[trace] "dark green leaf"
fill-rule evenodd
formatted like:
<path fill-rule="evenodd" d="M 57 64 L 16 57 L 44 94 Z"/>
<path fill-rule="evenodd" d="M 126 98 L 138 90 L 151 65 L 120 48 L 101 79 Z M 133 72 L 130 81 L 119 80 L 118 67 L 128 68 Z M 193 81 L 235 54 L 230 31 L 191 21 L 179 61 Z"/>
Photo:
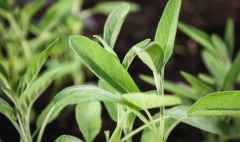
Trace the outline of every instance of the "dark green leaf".
<path fill-rule="evenodd" d="M 231 58 L 233 55 L 234 48 L 235 38 L 234 33 L 235 29 L 234 26 L 234 22 L 232 18 L 229 18 L 227 21 L 225 29 L 225 35 L 224 33 L 225 42 L 227 46 L 228 52 Z"/>

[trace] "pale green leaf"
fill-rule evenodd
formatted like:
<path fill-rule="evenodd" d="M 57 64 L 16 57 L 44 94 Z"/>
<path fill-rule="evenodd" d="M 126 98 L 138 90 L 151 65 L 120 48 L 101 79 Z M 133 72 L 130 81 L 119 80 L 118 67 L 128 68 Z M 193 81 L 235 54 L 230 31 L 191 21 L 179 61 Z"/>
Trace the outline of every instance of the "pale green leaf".
<path fill-rule="evenodd" d="M 238 54 L 230 68 L 226 74 L 226 76 L 224 78 L 222 90 L 232 90 L 234 88 L 235 82 L 236 82 L 240 72 L 240 53 L 238 53 Z"/>
<path fill-rule="evenodd" d="M 20 102 L 23 104 L 27 105 L 32 106 L 34 103 L 39 97 L 49 86 L 54 80 L 60 77 L 64 74 L 70 70 L 71 71 L 70 65 L 64 65 L 66 66 L 61 66 L 50 70 L 45 73 L 42 75 L 37 79 L 29 85 L 29 87 L 24 90 L 20 97 Z"/>
<path fill-rule="evenodd" d="M 164 106 L 170 106 L 177 105 L 181 103 L 181 101 L 178 97 L 172 96 L 160 96 L 155 93 L 130 93 L 128 94 L 123 94 L 123 100 L 131 104 L 132 104 L 137 107 L 143 109 L 149 109 Z"/>
<path fill-rule="evenodd" d="M 63 17 L 67 15 L 66 14 L 70 13 L 73 5 L 74 4 L 74 0 L 60 0 L 58 1 L 47 10 L 46 15 L 45 13 L 39 24 L 42 30 L 46 31 L 51 29 L 52 28 L 61 21 Z"/>
<path fill-rule="evenodd" d="M 161 70 L 164 64 L 164 54 L 161 47 L 157 43 L 153 42 L 150 44 L 144 49 L 137 47 L 135 47 L 135 51 L 138 56 L 142 61 L 144 63 L 154 72 L 161 72 Z"/>
<path fill-rule="evenodd" d="M 101 106 L 100 102 L 96 101 L 91 101 L 93 102 L 89 102 L 79 103 L 76 107 L 75 111 L 76 119 L 77 123 L 80 130 L 83 135 L 86 142 L 92 142 L 101 130 Z"/>
<path fill-rule="evenodd" d="M 173 52 L 175 37 L 176 35 L 178 22 L 180 11 L 182 1 L 180 0 L 169 0 L 163 12 L 162 16 L 158 25 L 157 32 L 156 30 L 155 40 L 160 46 L 163 49 L 164 53 L 164 62 L 166 63 L 169 59 Z"/>
<path fill-rule="evenodd" d="M 182 71 L 181 74 L 184 78 L 184 79 L 188 81 L 191 86 L 193 87 L 196 92 L 194 93 L 197 93 L 198 98 L 199 98 L 206 94 L 207 93 L 211 92 L 213 91 L 213 87 L 212 89 L 209 85 L 202 81 L 190 74 Z"/>
<path fill-rule="evenodd" d="M 27 68 L 27 69 L 24 75 L 21 80 L 20 86 L 18 86 L 19 92 L 20 93 L 32 83 L 37 77 L 41 69 L 45 63 L 49 55 L 53 48 L 56 44 L 58 42 L 58 38 L 57 40 L 53 41 L 50 45 L 37 56 L 33 58 L 33 59 Z"/>
<path fill-rule="evenodd" d="M 115 43 L 119 34 L 124 21 L 129 11 L 130 7 L 128 4 L 122 4 L 117 7 L 117 8 L 112 11 L 108 17 L 104 26 L 103 38 L 111 48 L 114 48 Z"/>
<path fill-rule="evenodd" d="M 165 80 L 164 83 L 164 89 L 169 92 L 175 95 L 178 95 L 180 97 L 189 98 L 195 100 L 197 100 L 199 97 L 195 94 L 194 93 L 192 89 L 192 88 L 181 83 L 175 83 Z M 140 75 L 140 78 L 147 83 L 152 84 L 150 85 L 155 85 L 154 78 L 146 75 L 141 74 L 143 75 Z"/>
<path fill-rule="evenodd" d="M 95 37 L 101 44 L 105 49 L 117 57 L 117 55 L 114 51 L 113 48 L 112 48 L 107 44 L 109 43 L 105 43 L 107 42 L 101 37 L 97 35 L 92 36 Z"/>
<path fill-rule="evenodd" d="M 106 2 L 102 2 L 96 5 L 93 9 L 93 11 L 97 12 L 98 13 L 108 14 L 119 7 L 119 5 L 126 4 L 128 4 L 130 7 L 130 12 L 134 12 L 139 10 L 139 6 L 137 4 L 127 1 L 129 2 L 123 1 L 108 1 Z"/>
<path fill-rule="evenodd" d="M 230 64 L 230 60 L 226 45 L 225 44 L 223 40 L 217 35 L 213 34 L 211 37 L 212 42 L 216 50 L 216 55 L 218 56 L 217 58 L 221 61 L 226 64 Z"/>
<path fill-rule="evenodd" d="M 203 97 L 193 105 L 189 111 L 189 115 L 194 116 L 239 116 L 240 114 L 240 102 L 238 101 L 240 98 L 240 92 L 238 91 L 225 91 L 221 92 L 215 92 Z"/>
<path fill-rule="evenodd" d="M 45 118 L 51 109 L 52 108 L 54 108 L 53 112 L 49 118 L 49 119 L 48 123 L 52 122 L 59 114 L 64 108 L 70 105 L 72 105 L 82 103 L 99 100 L 97 101 L 106 101 L 110 102 L 119 103 L 121 102 L 121 100 L 118 96 L 114 95 L 109 92 L 95 86 L 91 85 L 80 85 L 82 86 L 77 86 L 69 87 L 63 90 L 56 95 L 51 102 L 42 112 L 38 118 L 37 122 L 37 126 L 40 127 L 42 124 Z"/>
<path fill-rule="evenodd" d="M 31 19 L 36 13 L 37 12 L 43 7 L 46 1 L 44 0 L 35 0 L 33 1 L 32 1 L 26 4 L 25 5 L 21 10 L 21 20 L 23 21 L 21 21 L 24 27 L 27 28 L 24 26 L 29 26 L 28 24 L 32 21 L 30 21 Z"/>
<path fill-rule="evenodd" d="M 104 102 L 104 104 L 109 114 L 112 119 L 113 120 L 117 122 L 118 116 L 118 111 L 117 106 L 118 104 L 110 102 Z M 106 82 L 102 80 L 99 80 L 98 85 L 99 87 L 108 91 L 116 95 L 120 94 L 119 92 Z"/>
<path fill-rule="evenodd" d="M 55 141 L 56 142 L 83 142 L 83 141 L 76 137 L 69 135 L 62 135 L 58 137 Z"/>
<path fill-rule="evenodd" d="M 223 82 L 224 76 L 225 76 L 228 69 L 228 67 L 226 67 L 223 63 L 218 61 L 213 55 L 209 53 L 204 51 L 202 54 L 202 56 L 204 63 L 208 70 L 211 74 L 217 81 L 218 86 L 221 86 Z"/>
<path fill-rule="evenodd" d="M 4 100 L 1 98 L 0 99 L 0 113 L 2 114 L 16 126 L 17 122 L 16 123 L 17 120 L 14 109 Z"/>
<path fill-rule="evenodd" d="M 125 68 L 128 69 L 132 62 L 136 56 L 137 55 L 136 52 L 136 48 L 143 48 L 143 49 L 149 44 L 150 40 L 151 39 L 146 39 L 136 44 L 128 51 L 123 60 L 122 63 Z"/>
<path fill-rule="evenodd" d="M 70 46 L 80 57 L 83 63 L 97 76 L 101 79 L 107 82 L 117 90 L 121 92 L 138 92 L 139 90 L 135 83 L 131 77 L 128 73 L 126 69 L 124 69 L 124 68 L 119 61 L 115 56 L 104 49 L 97 43 L 83 36 L 71 36 L 69 40 L 70 44 Z"/>

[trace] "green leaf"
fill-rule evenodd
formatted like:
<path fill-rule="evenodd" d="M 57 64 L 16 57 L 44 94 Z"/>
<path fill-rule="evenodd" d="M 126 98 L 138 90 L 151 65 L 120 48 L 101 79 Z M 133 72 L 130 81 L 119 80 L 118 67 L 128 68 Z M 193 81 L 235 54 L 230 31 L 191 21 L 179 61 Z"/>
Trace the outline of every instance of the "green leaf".
<path fill-rule="evenodd" d="M 108 1 L 106 2 L 102 2 L 96 5 L 93 9 L 93 12 L 94 10 L 97 14 L 98 13 L 108 14 L 119 7 L 119 5 L 126 4 L 128 4 L 130 6 L 130 10 L 128 11 L 132 12 L 135 12 L 139 10 L 139 6 L 136 4 L 131 2 L 121 1 Z"/>
<path fill-rule="evenodd" d="M 188 106 L 178 106 L 166 110 L 165 115 L 165 139 L 166 141 L 170 134 L 178 124 L 182 122 L 183 123 L 207 132 L 214 134 L 223 135 L 223 132 L 220 126 L 219 127 L 219 123 L 218 119 L 213 118 L 199 117 L 188 117 L 187 113 L 189 108 Z M 149 129 L 147 128 L 146 130 L 145 128 L 142 137 L 142 142 L 149 142 L 155 142 L 154 140 L 155 137 Z M 159 123 L 156 119 L 159 118 L 159 113 L 158 113 L 154 115 L 155 123 L 158 123 L 156 126 L 159 127 Z"/>
<path fill-rule="evenodd" d="M 124 21 L 129 11 L 130 7 L 128 4 L 120 4 L 119 7 L 113 10 L 108 17 L 104 26 L 104 30 L 103 37 L 104 39 L 108 44 L 111 48 L 114 48 L 114 46 L 120 31 Z"/>
<path fill-rule="evenodd" d="M 116 123 L 118 119 L 118 111 L 117 106 L 118 104 L 110 102 L 104 102 L 104 104 L 108 112 L 108 113 L 112 119 L 112 121 L 113 119 Z M 120 94 L 119 93 L 119 92 L 106 82 L 102 80 L 99 80 L 98 85 L 99 87 L 108 91 L 116 95 Z"/>
<path fill-rule="evenodd" d="M 174 46 L 174 44 L 177 28 L 180 11 L 181 5 L 182 0 L 169 0 L 164 10 L 157 29 L 155 37 L 155 41 L 159 44 L 162 49 L 163 47 L 164 55 L 164 62 L 166 63 L 169 59 L 172 54 Z"/>
<path fill-rule="evenodd" d="M 223 40 L 217 35 L 213 34 L 211 37 L 212 42 L 215 47 L 217 53 L 215 54 L 217 55 L 219 60 L 226 64 L 230 64 L 230 59 L 228 53 L 227 48 Z"/>
<path fill-rule="evenodd" d="M 185 79 L 189 82 L 196 92 L 198 97 L 199 98 L 206 94 L 207 93 L 212 92 L 213 90 L 210 86 L 197 78 L 192 75 L 185 72 L 181 72 L 181 74 L 184 78 Z"/>
<path fill-rule="evenodd" d="M 74 0 L 59 0 L 59 1 L 49 8 L 46 13 L 41 20 L 39 24 L 42 29 L 42 30 L 46 31 L 51 29 L 52 28 L 61 21 L 63 17 L 67 15 L 66 14 L 70 13 L 73 5 L 74 4 Z"/>
<path fill-rule="evenodd" d="M 86 142 L 92 142 L 98 134 L 100 132 L 101 128 L 101 106 L 100 102 L 96 101 L 91 101 L 93 102 L 87 102 L 78 104 L 76 107 L 76 120 L 78 124 L 78 126 L 80 130 L 83 135 Z"/>
<path fill-rule="evenodd" d="M 236 81 L 239 75 L 240 71 L 240 54 L 239 52 L 236 58 L 230 68 L 226 74 L 226 76 L 224 78 L 222 90 L 232 90 L 234 87 Z"/>
<path fill-rule="evenodd" d="M 165 80 L 164 83 L 164 89 L 175 95 L 178 95 L 180 97 L 189 98 L 195 100 L 199 99 L 199 97 L 195 94 L 194 93 L 192 89 L 192 88 L 181 83 L 173 83 L 169 81 Z M 141 74 L 143 75 L 140 75 L 140 78 L 144 81 L 154 86 L 155 85 L 154 78 L 146 75 Z"/>
<path fill-rule="evenodd" d="M 135 83 L 131 77 L 121 64 L 117 58 L 112 54 L 108 52 L 104 49 L 97 43 L 83 36 L 71 36 L 69 40 L 70 44 L 70 46 L 80 57 L 83 63 L 97 76 L 101 79 L 107 82 L 113 87 L 120 92 L 138 92 L 139 90 Z"/>
<path fill-rule="evenodd" d="M 30 83 L 31 85 L 32 83 L 37 77 L 41 69 L 45 63 L 49 55 L 53 48 L 56 44 L 58 42 L 58 38 L 57 40 L 53 41 L 49 46 L 36 57 L 33 59 L 28 67 L 26 72 L 21 80 L 20 86 L 17 88 L 20 89 L 19 92 L 20 94 L 25 88 L 29 87 Z"/>
<path fill-rule="evenodd" d="M 71 105 L 88 102 L 93 101 L 106 101 L 110 102 L 119 103 L 121 102 L 121 100 L 118 96 L 114 95 L 109 92 L 95 86 L 89 85 L 82 85 L 80 86 L 75 86 L 64 89 L 56 95 L 50 103 L 41 113 L 38 118 L 37 122 L 37 126 L 39 127 L 43 124 L 45 117 L 53 107 L 55 109 L 51 112 L 53 112 L 49 118 L 49 119 L 48 123 L 52 122 L 59 114 L 63 109 L 70 105 Z"/>
<path fill-rule="evenodd" d="M 35 1 L 30 1 L 32 2 L 28 3 L 22 8 L 21 13 L 21 18 L 23 25 L 24 26 L 28 26 L 27 24 L 31 22 L 32 21 L 30 21 L 32 17 L 33 17 L 35 13 L 39 11 L 44 5 L 45 4 L 45 0 L 33 0 Z"/>
<path fill-rule="evenodd" d="M 211 76 L 207 74 L 201 73 L 199 73 L 198 76 L 199 80 L 200 79 L 206 83 L 210 85 L 215 85 L 216 82 L 214 78 Z"/>
<path fill-rule="evenodd" d="M 134 45 L 127 53 L 124 58 L 122 62 L 122 64 L 127 70 L 136 56 L 137 55 L 136 52 L 136 48 L 143 48 L 143 49 L 148 45 L 151 40 L 150 39 L 146 39 Z"/>
<path fill-rule="evenodd" d="M 183 23 L 179 23 L 178 28 L 187 35 L 197 42 L 201 45 L 208 51 L 212 53 L 216 52 L 214 51 L 214 47 L 211 41 L 211 39 L 209 35 L 203 31 L 194 27 Z"/>
<path fill-rule="evenodd" d="M 113 48 L 112 48 L 107 44 L 109 43 L 105 43 L 107 42 L 101 37 L 97 35 L 92 36 L 95 37 L 101 44 L 104 48 L 105 49 L 117 57 L 117 55 L 114 51 Z"/>
<path fill-rule="evenodd" d="M 62 75 L 62 73 L 65 74 L 67 70 L 68 71 L 72 69 L 68 66 L 72 66 L 70 65 L 64 65 L 66 66 L 62 66 L 49 70 L 51 71 L 47 71 L 37 79 L 29 85 L 29 87 L 24 90 L 20 97 L 20 102 L 25 105 L 29 105 L 31 107 L 34 103 L 39 97 L 49 86 L 52 82 L 54 80 Z"/>
<path fill-rule="evenodd" d="M 76 137 L 69 135 L 62 135 L 58 137 L 55 141 L 56 142 L 83 142 L 83 141 Z"/>
<path fill-rule="evenodd" d="M 16 123 L 17 119 L 15 113 L 13 109 L 6 101 L 1 98 L 0 99 L 0 113 L 2 114 L 16 126 L 17 122 Z"/>
<path fill-rule="evenodd" d="M 179 106 L 166 110 L 166 117 L 170 117 L 175 119 L 186 124 L 204 131 L 215 134 L 222 135 L 223 133 L 223 132 L 219 124 L 219 123 L 218 119 L 210 117 L 189 117 L 188 114 L 187 114 L 190 107 L 188 106 Z"/>
<path fill-rule="evenodd" d="M 132 104 L 137 107 L 143 109 L 149 109 L 164 106 L 170 106 L 177 105 L 181 103 L 181 101 L 178 97 L 172 96 L 160 96 L 155 93 L 130 93 L 128 94 L 123 94 L 123 100 L 131 104 Z"/>
<path fill-rule="evenodd" d="M 228 67 L 226 67 L 223 63 L 218 61 L 213 55 L 209 53 L 204 51 L 202 54 L 202 56 L 204 63 L 208 70 L 214 77 L 217 81 L 218 86 L 222 86 L 223 80 L 224 80 L 224 76 L 225 76 L 228 69 Z"/>
<path fill-rule="evenodd" d="M 142 61 L 144 63 L 153 71 L 156 72 L 161 72 L 161 70 L 164 64 L 164 54 L 161 47 L 160 48 L 159 44 L 153 42 L 150 44 L 144 49 L 137 47 L 135 47 L 135 51 L 138 56 Z"/>
<path fill-rule="evenodd" d="M 234 22 L 232 18 L 228 18 L 225 29 L 225 32 L 224 36 L 225 42 L 227 46 L 228 52 L 230 57 L 234 56 L 233 55 L 235 39 L 234 30 L 235 32 Z"/>
<path fill-rule="evenodd" d="M 238 101 L 240 98 L 240 91 L 225 91 L 221 92 L 215 92 L 203 97 L 192 106 L 188 114 L 192 116 L 239 116 L 240 114 L 240 102 Z"/>
<path fill-rule="evenodd" d="M 16 103 L 15 92 L 13 91 L 7 79 L 0 73 L 0 91 L 4 91 L 3 92 L 6 96 L 7 98 L 11 100 L 15 105 Z"/>

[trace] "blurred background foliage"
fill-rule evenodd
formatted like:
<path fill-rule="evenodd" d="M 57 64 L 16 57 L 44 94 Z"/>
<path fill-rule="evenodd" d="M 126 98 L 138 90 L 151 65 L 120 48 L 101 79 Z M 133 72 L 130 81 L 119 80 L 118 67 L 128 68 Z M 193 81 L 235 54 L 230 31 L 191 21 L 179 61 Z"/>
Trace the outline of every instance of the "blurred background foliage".
<path fill-rule="evenodd" d="M 94 81 L 95 79 L 82 67 L 77 58 L 72 58 L 71 53 L 68 51 L 64 37 L 70 34 L 75 34 L 94 35 L 102 33 L 102 28 L 106 17 L 105 14 L 109 13 L 109 8 L 100 8 L 101 4 L 107 2 L 115 2 L 108 0 L 87 0 L 83 1 L 77 0 L 47 0 L 43 3 L 39 0 L 39 8 L 37 5 L 35 11 L 29 12 L 24 11 L 28 6 L 32 7 L 31 0 L 0 0 L 0 58 L 2 66 L 6 66 L 11 73 L 8 77 L 14 77 L 12 84 L 15 84 L 27 64 L 30 57 L 41 51 L 47 44 L 56 38 L 60 36 L 61 42 L 51 56 L 51 62 L 49 62 L 45 69 L 51 68 L 60 64 L 64 60 L 66 64 L 72 64 L 75 69 L 64 78 L 60 78 L 55 81 L 54 85 L 50 88 L 36 105 L 36 110 L 43 108 L 47 103 L 51 94 L 53 95 L 56 90 L 67 85 L 82 83 L 84 81 Z M 239 50 L 240 42 L 240 4 L 239 0 L 184 0 L 180 20 L 185 23 L 192 25 L 209 33 L 215 33 L 223 37 L 224 28 L 228 17 L 232 17 L 236 26 L 235 31 L 235 50 Z M 158 21 L 166 1 L 167 0 L 127 0 L 129 2 L 138 4 L 140 6 L 133 7 L 133 11 L 127 18 L 119 37 L 116 51 L 121 59 L 133 44 L 148 37 L 153 37 Z M 167 68 L 166 77 L 168 80 L 180 82 L 184 80 L 179 71 L 182 70 L 195 75 L 201 72 L 207 72 L 202 60 L 201 59 L 201 46 L 179 31 L 177 37 L 175 53 Z M 79 132 L 77 126 L 73 117 L 64 116 L 60 119 L 48 126 L 44 141 L 52 141 L 61 134 L 74 134 L 78 136 Z M 191 141 L 198 142 L 202 141 L 201 133 L 195 129 L 182 124 L 174 132 L 168 141 L 180 142 L 180 137 L 182 141 Z M 151 75 L 149 70 L 144 66 L 139 66 L 140 60 L 135 60 L 129 71 L 143 90 L 153 89 L 153 87 L 139 79 L 139 74 L 146 74 Z M 14 129 L 4 117 L 0 116 L 0 123 L 5 125 L 0 125 L 1 134 L 0 137 L 3 141 L 17 141 L 18 137 Z M 113 124 L 105 113 L 103 113 L 103 127 L 106 129 L 111 129 Z M 97 141 L 104 141 L 103 132 L 97 137 Z M 22 50 L 27 46 L 32 46 L 31 51 Z M 56 5 L 63 5 L 65 10 L 61 9 L 60 12 Z M 71 109 L 67 114 L 73 115 Z M 11 68 L 12 63 L 18 65 Z M 18 59 L 10 59 L 14 57 Z M 14 56 L 12 54 L 18 54 Z"/>

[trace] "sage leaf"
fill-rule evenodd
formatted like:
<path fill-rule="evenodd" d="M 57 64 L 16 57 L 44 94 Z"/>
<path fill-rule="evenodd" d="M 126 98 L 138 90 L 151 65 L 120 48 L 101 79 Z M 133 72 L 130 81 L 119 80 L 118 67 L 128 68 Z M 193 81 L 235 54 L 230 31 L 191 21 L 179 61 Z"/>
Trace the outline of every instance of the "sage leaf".
<path fill-rule="evenodd" d="M 119 7 L 120 6 L 118 5 L 127 4 L 130 6 L 130 10 L 128 11 L 133 12 L 135 12 L 139 10 L 139 5 L 136 4 L 132 2 L 120 1 L 109 1 L 105 2 L 102 2 L 98 4 L 94 7 L 93 6 L 93 11 L 99 13 L 107 14 L 111 13 L 111 12 Z"/>
<path fill-rule="evenodd" d="M 100 102 L 96 101 L 90 101 L 92 102 L 87 102 L 81 103 L 77 105 L 75 110 L 76 118 L 77 123 L 80 130 L 83 135 L 86 142 L 92 142 L 100 131 L 101 129 L 101 106 Z"/>
<path fill-rule="evenodd" d="M 18 88 L 20 91 L 20 93 L 32 83 L 37 77 L 41 69 L 45 63 L 51 51 L 58 41 L 58 39 L 54 41 L 49 45 L 49 46 L 36 57 L 34 58 L 28 67 L 26 72 L 21 80 L 20 86 L 18 86 Z"/>
<path fill-rule="evenodd" d="M 79 86 L 75 86 L 64 89 L 55 96 L 51 102 L 41 113 L 38 118 L 37 122 L 37 126 L 40 127 L 44 121 L 45 117 L 49 112 L 50 109 L 54 107 L 54 110 L 51 112 L 53 112 L 49 118 L 49 119 L 48 123 L 52 122 L 59 114 L 64 108 L 68 106 L 92 101 L 107 101 L 112 102 L 119 103 L 122 101 L 121 100 L 118 96 L 111 94 L 111 93 L 100 88 L 92 85 L 83 85 Z"/>
<path fill-rule="evenodd" d="M 230 68 L 226 74 L 226 76 L 224 78 L 222 90 L 232 90 L 234 87 L 235 82 L 237 79 L 239 75 L 240 71 L 240 53 L 238 53 L 237 57 L 235 59 Z"/>
<path fill-rule="evenodd" d="M 220 92 L 215 92 L 203 97 L 194 104 L 189 111 L 188 114 L 192 116 L 239 116 L 240 114 L 240 102 L 238 101 L 240 96 L 240 92 L 238 91 L 224 91 Z"/>
<path fill-rule="evenodd" d="M 135 83 L 131 77 L 121 64 L 118 59 L 117 60 L 115 56 L 104 49 L 97 43 L 83 36 L 71 36 L 69 40 L 70 44 L 70 46 L 79 56 L 84 64 L 97 76 L 101 79 L 107 82 L 113 87 L 120 92 L 138 92 L 139 90 Z"/>
<path fill-rule="evenodd" d="M 83 142 L 83 141 L 76 137 L 69 135 L 62 135 L 58 137 L 55 141 L 56 142 Z"/>
<path fill-rule="evenodd" d="M 226 43 L 229 55 L 231 58 L 233 55 L 234 47 L 235 43 L 235 39 L 234 30 L 235 32 L 234 22 L 232 18 L 228 18 L 225 29 L 224 40 L 225 38 L 225 43 Z"/>
<path fill-rule="evenodd" d="M 121 4 L 121 5 L 112 11 L 108 17 L 104 26 L 104 30 L 103 35 L 104 40 L 106 41 L 111 48 L 114 48 L 115 43 L 119 34 L 124 21 L 130 9 L 130 6 L 127 4 Z"/>
<path fill-rule="evenodd" d="M 161 18 L 156 31 L 155 40 L 160 46 L 163 49 L 164 53 L 164 62 L 166 63 L 169 59 L 172 54 L 174 46 L 175 37 L 176 35 L 178 22 L 180 11 L 182 1 L 180 0 L 170 0 L 165 7 Z"/>
<path fill-rule="evenodd" d="M 127 94 L 123 94 L 123 100 L 131 104 L 132 104 L 137 107 L 143 109 L 149 109 L 164 106 L 170 106 L 177 105 L 181 103 L 181 101 L 178 97 L 174 96 L 160 96 L 155 93 L 129 93 Z"/>
<path fill-rule="evenodd" d="M 161 47 L 157 43 L 153 42 L 150 44 L 144 49 L 136 47 L 135 46 L 135 51 L 138 56 L 142 61 L 144 63 L 154 72 L 161 72 L 161 70 L 164 64 L 164 52 L 163 52 Z"/>
<path fill-rule="evenodd" d="M 144 49 L 149 43 L 151 41 L 150 39 L 146 39 L 134 45 L 127 53 L 124 58 L 122 62 L 122 65 L 127 69 L 128 69 L 134 59 L 137 55 L 136 50 L 136 48 L 140 48 Z"/>

